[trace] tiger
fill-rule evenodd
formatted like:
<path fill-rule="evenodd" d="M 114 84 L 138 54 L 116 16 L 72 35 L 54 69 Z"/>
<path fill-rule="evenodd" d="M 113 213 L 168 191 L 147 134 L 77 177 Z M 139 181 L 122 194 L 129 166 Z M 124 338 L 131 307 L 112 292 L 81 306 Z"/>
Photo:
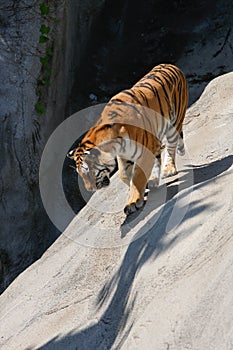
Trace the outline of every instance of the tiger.
<path fill-rule="evenodd" d="M 185 152 L 182 127 L 188 103 L 188 88 L 186 79 L 182 71 L 177 67 L 171 64 L 161 64 L 156 66 L 133 86 L 114 95 L 104 107 L 97 122 L 85 135 L 77 147 L 68 152 L 67 156 L 75 161 L 76 170 L 83 180 L 87 191 L 95 191 L 109 185 L 111 176 L 117 163 L 121 180 L 128 185 L 128 196 L 124 211 L 127 216 L 135 212 L 143 206 L 146 186 L 154 187 L 159 185 L 160 177 L 165 178 L 177 174 L 176 161 L 176 152 L 183 156 Z M 161 154 L 163 147 L 165 153 L 163 159 L 163 165 L 161 171 Z"/>

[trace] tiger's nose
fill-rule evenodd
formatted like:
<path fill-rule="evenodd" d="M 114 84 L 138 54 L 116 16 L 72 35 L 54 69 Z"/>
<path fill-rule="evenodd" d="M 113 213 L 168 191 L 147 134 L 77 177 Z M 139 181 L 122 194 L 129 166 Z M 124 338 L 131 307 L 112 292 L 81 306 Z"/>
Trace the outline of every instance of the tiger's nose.
<path fill-rule="evenodd" d="M 102 183 L 104 187 L 109 185 L 110 181 L 108 177 L 106 176 L 105 176 L 102 182 Z"/>
<path fill-rule="evenodd" d="M 110 181 L 108 177 L 106 175 L 101 181 L 96 183 L 96 188 L 99 189 L 104 188 L 102 187 L 107 187 L 109 185 Z"/>

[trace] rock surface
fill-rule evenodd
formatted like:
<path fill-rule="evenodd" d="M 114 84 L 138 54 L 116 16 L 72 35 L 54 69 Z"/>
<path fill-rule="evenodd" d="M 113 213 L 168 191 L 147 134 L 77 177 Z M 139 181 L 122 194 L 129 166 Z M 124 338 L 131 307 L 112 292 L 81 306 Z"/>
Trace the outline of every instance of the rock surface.
<path fill-rule="evenodd" d="M 233 155 L 232 135 L 233 99 L 232 95 L 233 73 L 229 73 L 213 80 L 207 87 L 201 97 L 188 111 L 185 126 L 186 156 L 178 159 L 180 172 L 177 177 L 169 179 L 156 190 L 150 192 L 143 210 L 126 221 L 122 210 L 125 198 L 125 188 L 116 177 L 109 188 L 95 194 L 64 232 L 39 260 L 19 276 L 0 297 L 0 346 L 2 350 L 52 350 L 157 349 L 195 349 L 230 350 L 233 346 L 233 279 L 233 246 L 232 231 L 233 191 L 231 186 L 233 179 Z"/>
<path fill-rule="evenodd" d="M 38 182 L 40 158 L 47 139 L 52 132 L 65 118 L 65 107 L 73 75 L 71 68 L 78 64 L 81 57 L 89 38 L 91 24 L 97 15 L 104 1 L 89 0 L 68 2 L 61 0 L 54 2 L 49 2 L 49 16 L 41 14 L 39 5 L 44 2 L 30 0 L 18 1 L 7 0 L 0 3 L 0 62 L 1 66 L 0 95 L 0 148 L 1 152 L 0 163 L 0 191 L 1 195 L 0 212 L 0 292 L 5 289 L 14 278 L 25 268 L 38 258 L 59 234 L 50 222 L 41 202 Z M 53 54 L 50 69 L 51 69 L 50 86 L 44 94 L 42 103 L 47 103 L 47 109 L 45 115 L 38 115 L 35 111 L 35 105 L 38 101 L 37 90 L 37 85 L 42 73 L 42 68 L 40 60 L 45 54 L 45 46 L 39 42 L 41 25 L 50 26 L 49 40 Z M 82 37 L 78 45 L 73 45 L 73 37 Z"/>
<path fill-rule="evenodd" d="M 1 13 L 0 18 L 1 76 L 0 87 L 1 91 L 0 98 L 0 116 L 1 120 L 0 127 L 0 147 L 1 151 L 0 164 L 1 171 L 0 176 L 0 191 L 1 195 L 0 208 L 0 220 L 1 224 L 0 239 L 0 259 L 2 263 L 2 269 L 0 273 L 0 292 L 8 285 L 13 278 L 34 260 L 40 256 L 42 251 L 53 241 L 48 219 L 41 219 L 43 215 L 43 206 L 39 199 L 38 178 L 38 166 L 43 145 L 42 136 L 44 129 L 40 124 L 40 120 L 33 111 L 37 100 L 36 91 L 36 79 L 40 71 L 39 53 L 38 49 L 41 19 L 39 12 L 35 13 L 32 2 L 27 1 L 23 2 L 5 1 L 0 4 Z"/>

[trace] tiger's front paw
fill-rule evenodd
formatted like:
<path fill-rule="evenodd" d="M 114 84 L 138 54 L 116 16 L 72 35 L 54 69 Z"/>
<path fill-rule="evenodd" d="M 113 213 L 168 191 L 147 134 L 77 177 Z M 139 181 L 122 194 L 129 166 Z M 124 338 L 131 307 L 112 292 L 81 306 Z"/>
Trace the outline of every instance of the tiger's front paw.
<path fill-rule="evenodd" d="M 170 165 L 170 164 L 166 166 L 165 167 L 162 171 L 162 178 L 165 178 L 176 175 L 177 174 L 177 170 L 175 166 L 174 165 Z"/>
<path fill-rule="evenodd" d="M 141 199 L 134 202 L 130 203 L 125 206 L 124 211 L 124 212 L 127 216 L 135 212 L 143 206 L 144 202 L 144 201 L 145 200 Z"/>

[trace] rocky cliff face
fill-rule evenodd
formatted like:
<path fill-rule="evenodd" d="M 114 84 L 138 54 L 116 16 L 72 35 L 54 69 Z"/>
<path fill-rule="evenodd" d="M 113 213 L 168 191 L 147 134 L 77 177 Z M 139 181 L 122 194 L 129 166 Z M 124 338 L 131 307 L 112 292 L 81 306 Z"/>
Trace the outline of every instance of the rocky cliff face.
<path fill-rule="evenodd" d="M 0 164 L 0 191 L 1 195 L 0 212 L 1 231 L 0 236 L 0 291 L 6 287 L 22 270 L 41 255 L 44 251 L 56 238 L 58 233 L 49 220 L 41 202 L 38 183 L 38 178 L 40 158 L 45 144 L 48 137 L 54 129 L 65 118 L 65 106 L 71 83 L 73 79 L 71 67 L 77 66 L 82 55 L 89 37 L 92 22 L 101 7 L 102 1 L 76 1 L 72 2 L 66 1 L 47 2 L 39 1 L 29 1 L 17 2 L 8 0 L 3 2 L 0 6 L 0 60 L 1 64 L 0 99 L 0 115 L 1 119 L 0 130 L 0 147 L 1 151 Z M 51 50 L 49 70 L 51 71 L 49 87 L 43 87 L 42 100 L 39 105 L 47 104 L 45 113 L 40 115 L 35 110 L 35 106 L 38 101 L 39 80 L 43 79 L 43 65 L 41 59 L 46 56 L 46 47 Z M 43 34 L 42 25 L 49 27 L 50 31 L 48 35 L 50 46 L 46 46 L 39 38 Z M 74 38 L 82 38 L 77 45 L 73 45 Z M 44 9 L 39 6 L 44 3 Z"/>
<path fill-rule="evenodd" d="M 2 281 L 4 287 L 26 266 L 34 259 L 40 255 L 39 251 L 47 246 L 52 240 L 49 234 L 49 227 L 45 238 L 43 234 L 49 220 L 41 220 L 43 210 L 39 200 L 37 173 L 41 150 L 40 140 L 41 136 L 40 124 L 34 112 L 34 107 L 37 99 L 35 91 L 36 78 L 39 74 L 40 64 L 36 56 L 36 47 L 39 40 L 40 18 L 35 14 L 32 6 L 27 1 L 23 4 L 7 1 L 1 4 L 1 86 L 0 106 L 1 110 L 0 138 L 1 148 L 1 188 L 0 219 L 1 223 L 0 244 L 0 257 L 2 264 Z"/>
<path fill-rule="evenodd" d="M 0 138 L 1 156 L 0 191 L 1 195 L 0 212 L 1 231 L 0 236 L 0 268 L 1 290 L 5 288 L 23 269 L 40 256 L 56 237 L 58 233 L 49 220 L 43 208 L 40 198 L 38 184 L 38 173 L 41 154 L 49 135 L 64 118 L 77 110 L 93 103 L 105 101 L 116 92 L 131 85 L 149 69 L 154 65 L 163 61 L 178 64 L 187 75 L 190 89 L 190 101 L 195 100 L 207 82 L 216 76 L 232 70 L 232 4 L 230 0 L 223 0 L 216 2 L 205 0 L 197 2 L 189 1 L 167 1 L 165 6 L 163 1 L 149 1 L 144 2 L 101 0 L 43 2 L 33 1 L 14 2 L 9 0 L 0 5 L 1 56 L 0 106 L 1 110 Z M 38 101 L 38 83 L 43 77 L 43 64 L 40 59 L 44 54 L 45 49 L 40 41 L 41 29 L 42 24 L 50 27 L 49 39 L 53 53 L 49 60 L 50 78 L 49 86 L 42 92 L 42 102 L 46 102 L 46 113 L 42 115 L 35 114 L 35 105 Z M 66 192 L 72 199 L 77 212 L 84 203 L 76 194 L 73 174 L 66 170 L 65 181 Z M 41 3 L 49 7 L 49 16 L 39 8 Z"/>

